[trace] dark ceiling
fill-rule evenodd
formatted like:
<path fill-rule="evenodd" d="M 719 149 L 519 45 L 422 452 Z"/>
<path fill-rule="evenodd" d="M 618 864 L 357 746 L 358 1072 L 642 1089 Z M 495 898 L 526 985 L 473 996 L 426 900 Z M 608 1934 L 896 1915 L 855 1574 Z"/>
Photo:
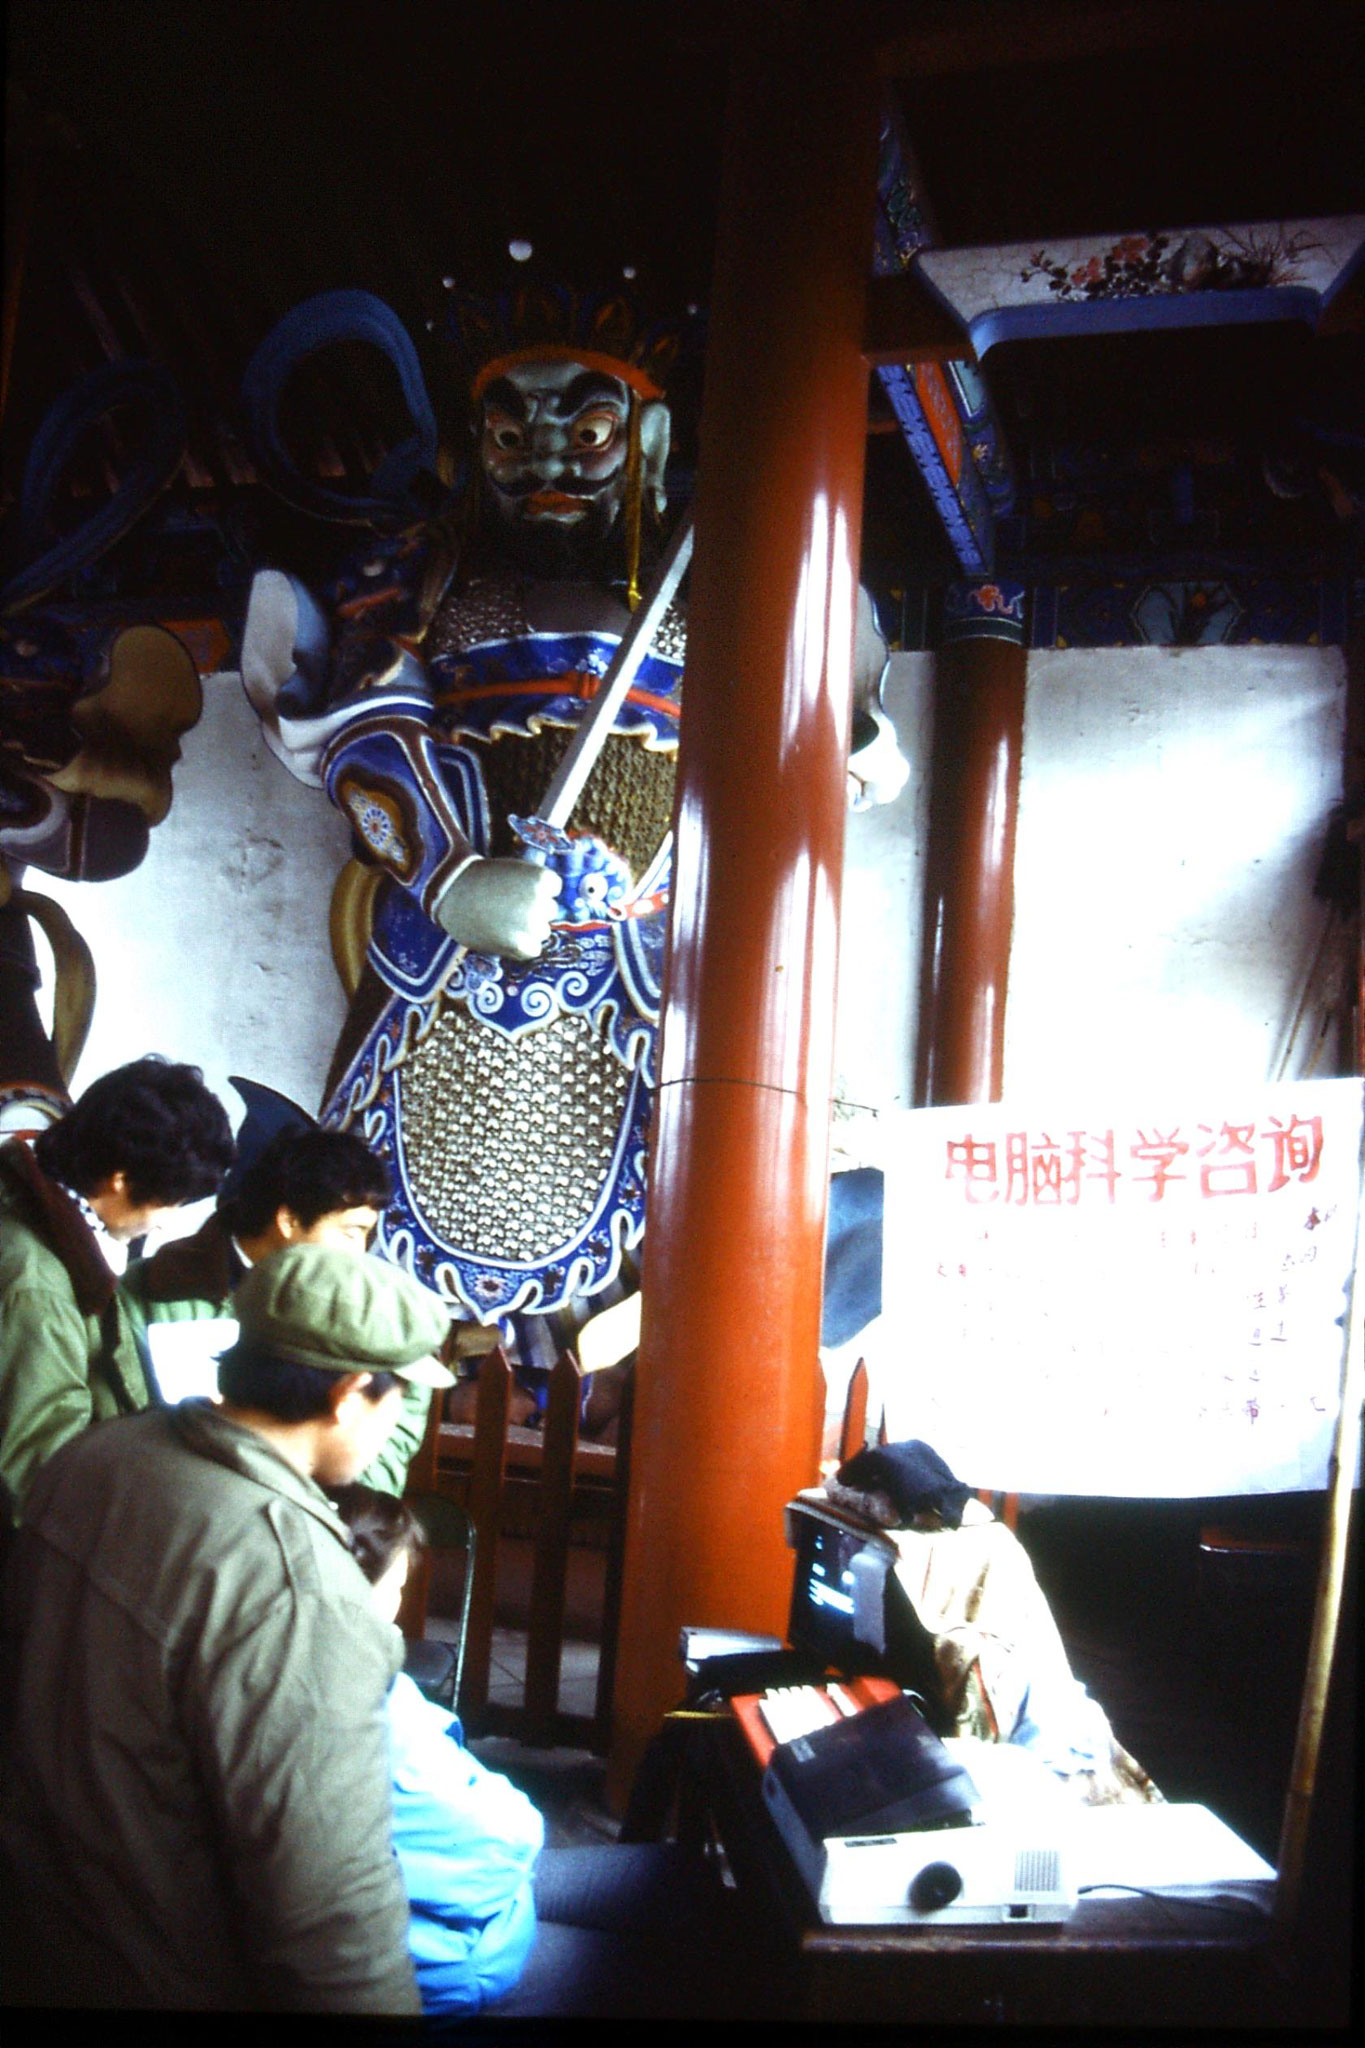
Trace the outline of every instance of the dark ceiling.
<path fill-rule="evenodd" d="M 992 63 L 989 44 L 963 48 L 963 67 L 898 78 L 895 87 L 945 245 L 1003 243 L 1131 229 L 1353 213 L 1365 209 L 1363 9 L 1333 4 L 1261 5 L 1249 0 L 1235 10 L 1194 0 L 1177 15 L 1162 7 L 1105 8 L 1102 1 L 1086 10 L 1092 28 L 1108 14 L 1115 26 L 1109 49 L 1069 51 L 1060 37 L 1045 60 L 1031 60 L 1026 36 L 1003 45 Z M 1144 17 L 1153 25 L 1150 41 L 1131 34 Z M 1064 24 L 1068 9 L 1051 10 Z"/>
<path fill-rule="evenodd" d="M 724 49 L 697 0 L 641 6 L 614 0 L 500 0 L 491 8 L 449 0 L 398 0 L 386 7 L 341 0 L 13 0 L 9 10 L 9 81 L 48 124 L 47 153 L 76 155 L 67 175 L 85 183 L 87 205 L 111 218 L 139 212 L 156 232 L 176 230 L 231 299 L 235 326 L 253 342 L 272 320 L 308 293 L 348 284 L 381 292 L 414 328 L 434 306 L 444 274 L 478 290 L 511 278 L 508 239 L 526 236 L 550 275 L 607 280 L 629 262 L 656 293 L 704 296 L 712 262 L 715 171 L 724 95 Z"/>
<path fill-rule="evenodd" d="M 5 427 L 7 489 L 44 407 L 82 370 L 123 351 L 167 355 L 211 429 L 198 440 L 198 477 L 214 481 L 231 452 L 236 385 L 250 351 L 284 310 L 316 290 L 359 284 L 389 300 L 417 338 L 439 398 L 444 365 L 426 322 L 439 318 L 444 276 L 481 290 L 511 280 L 510 237 L 534 243 L 533 269 L 597 284 L 632 266 L 644 301 L 667 311 L 707 295 L 730 40 L 760 17 L 798 35 L 814 0 L 501 0 L 493 7 L 456 0 L 118 0 L 9 0 L 7 255 L 27 197 L 28 237 Z M 947 244 L 1365 211 L 1361 7 L 1353 0 L 1202 0 L 1190 7 L 1149 0 L 838 0 L 834 18 L 871 34 L 915 151 L 940 242 Z M 1001 345 L 984 364 L 1016 462 L 1046 442 L 1228 436 L 1253 444 L 1321 387 L 1359 414 L 1359 296 L 1336 341 L 1284 327 Z M 872 464 L 873 494 L 912 554 L 945 550 L 905 450 L 882 436 Z"/>

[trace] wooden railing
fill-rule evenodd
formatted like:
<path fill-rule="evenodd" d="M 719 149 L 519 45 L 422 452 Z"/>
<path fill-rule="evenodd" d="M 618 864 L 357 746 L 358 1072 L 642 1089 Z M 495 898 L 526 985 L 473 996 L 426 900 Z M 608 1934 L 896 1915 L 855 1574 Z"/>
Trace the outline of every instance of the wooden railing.
<path fill-rule="evenodd" d="M 615 1445 L 580 1440 L 579 1425 L 584 1375 L 574 1356 L 565 1353 L 551 1371 L 543 1430 L 528 1430 L 507 1423 L 514 1375 L 501 1349 L 492 1351 L 481 1362 L 474 1424 L 446 1422 L 437 1396 L 423 1444 L 409 1472 L 407 1494 L 421 1512 L 424 1500 L 436 1506 L 429 1518 L 439 1548 L 439 1502 L 451 1499 L 465 1509 L 476 1533 L 475 1558 L 459 1710 L 471 1734 L 509 1734 L 538 1745 L 573 1744 L 605 1753 L 608 1742 L 620 1599 L 631 1389 L 628 1381 Z M 561 1712 L 558 1705 L 570 1549 L 576 1521 L 591 1521 L 605 1540 L 605 1581 L 594 1711 L 590 1714 Z M 519 1705 L 489 1700 L 499 1558 L 509 1509 L 531 1507 L 533 1551 L 523 1700 Z M 425 1585 L 399 1618 L 407 1634 L 420 1636 L 425 1620 Z"/>
<path fill-rule="evenodd" d="M 627 1379 L 615 1445 L 580 1439 L 579 1423 L 585 1375 L 572 1354 L 563 1354 L 551 1372 L 543 1430 L 508 1425 L 514 1374 L 501 1350 L 493 1350 L 481 1362 L 474 1423 L 444 1421 L 442 1395 L 434 1397 L 427 1433 L 409 1472 L 407 1493 L 441 1548 L 441 1502 L 454 1502 L 467 1513 L 475 1534 L 473 1573 L 458 1709 L 471 1734 L 507 1734 L 540 1746 L 572 1745 L 605 1754 L 609 1743 L 621 1594 L 633 1380 Z M 558 1708 L 569 1561 L 576 1524 L 592 1523 L 606 1555 L 594 1708 L 592 1714 L 563 1712 Z M 499 1557 L 509 1520 L 529 1520 L 533 1549 L 521 1703 L 490 1700 Z M 839 1463 L 846 1462 L 868 1440 L 868 1372 L 861 1360 L 849 1381 L 838 1440 Z M 409 1638 L 424 1634 L 430 1563 L 410 1588 L 399 1620 Z M 992 1502 L 1012 1528 L 1017 1501 L 1010 1495 Z"/>

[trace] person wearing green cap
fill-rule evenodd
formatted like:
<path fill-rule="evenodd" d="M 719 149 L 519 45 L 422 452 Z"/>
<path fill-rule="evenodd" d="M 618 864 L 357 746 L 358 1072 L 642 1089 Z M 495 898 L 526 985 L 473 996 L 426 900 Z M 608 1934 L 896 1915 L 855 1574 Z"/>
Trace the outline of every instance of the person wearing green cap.
<path fill-rule="evenodd" d="M 148 1410 L 86 1431 L 51 1459 L 32 1486 L 6 1589 L 16 1672 L 9 1726 L 0 1737 L 0 1855 L 32 1981 L 6 1994 L 70 2006 L 416 2013 L 419 2003 L 407 1950 L 407 1906 L 393 1854 L 384 1701 L 403 1654 L 397 1630 L 375 1613 L 345 1527 L 322 1489 L 348 1483 L 371 1461 L 397 1416 L 404 1381 L 436 1388 L 452 1380 L 435 1355 L 447 1334 L 448 1309 L 398 1268 L 330 1246 L 301 1245 L 277 1253 L 250 1272 L 235 1296 L 239 1339 L 220 1361 L 221 1400 Z"/>

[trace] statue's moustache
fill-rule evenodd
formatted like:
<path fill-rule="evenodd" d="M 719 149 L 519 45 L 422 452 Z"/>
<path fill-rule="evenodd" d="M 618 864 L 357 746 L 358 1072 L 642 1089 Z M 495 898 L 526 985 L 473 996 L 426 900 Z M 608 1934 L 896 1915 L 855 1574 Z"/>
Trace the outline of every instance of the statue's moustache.
<path fill-rule="evenodd" d="M 497 483 L 492 486 L 502 498 L 516 501 L 551 494 L 588 501 L 594 500 L 618 481 L 619 471 L 601 479 L 587 480 L 567 471 L 552 483 L 542 479 L 520 480 L 506 484 Z"/>

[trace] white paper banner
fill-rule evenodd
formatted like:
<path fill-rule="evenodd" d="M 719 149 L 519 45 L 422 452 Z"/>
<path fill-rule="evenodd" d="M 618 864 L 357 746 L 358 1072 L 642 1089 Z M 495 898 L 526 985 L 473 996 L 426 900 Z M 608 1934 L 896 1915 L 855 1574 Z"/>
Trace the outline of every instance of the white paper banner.
<path fill-rule="evenodd" d="M 884 1391 L 890 1439 L 924 1438 L 970 1486 L 1025 1493 L 1187 1497 L 1322 1488 L 1338 1406 L 1346 1300 L 1359 1198 L 1362 1081 L 1310 1081 L 1085 1110 L 1074 1105 L 977 1105 L 902 1113 L 885 1118 Z"/>

